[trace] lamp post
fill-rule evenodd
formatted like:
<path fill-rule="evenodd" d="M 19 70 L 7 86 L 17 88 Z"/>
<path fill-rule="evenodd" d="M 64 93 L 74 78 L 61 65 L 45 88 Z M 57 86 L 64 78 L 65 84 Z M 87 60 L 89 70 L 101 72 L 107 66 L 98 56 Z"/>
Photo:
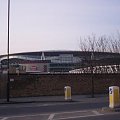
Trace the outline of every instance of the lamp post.
<path fill-rule="evenodd" d="M 9 87 L 10 89 L 10 83 L 9 70 L 9 40 L 10 36 L 9 32 L 10 28 L 9 26 L 10 20 L 10 0 L 8 0 L 8 37 L 7 50 L 7 74 L 8 72 L 7 77 L 7 102 L 9 102 L 10 91 Z"/>
<path fill-rule="evenodd" d="M 94 98 L 94 85 L 93 72 L 93 66 L 94 54 L 95 53 L 91 52 L 91 97 Z"/>

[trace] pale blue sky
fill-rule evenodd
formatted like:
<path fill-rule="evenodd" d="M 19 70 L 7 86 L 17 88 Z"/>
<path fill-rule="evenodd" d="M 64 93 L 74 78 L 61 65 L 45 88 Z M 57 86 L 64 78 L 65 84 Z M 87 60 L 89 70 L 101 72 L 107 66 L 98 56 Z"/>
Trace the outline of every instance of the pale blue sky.
<path fill-rule="evenodd" d="M 104 35 L 102 34 L 110 35 L 114 33 L 118 30 L 120 30 L 120 0 L 11 0 L 10 33 L 10 53 L 22 52 L 27 51 L 53 50 L 79 50 L 79 40 L 80 36 L 84 37 L 85 36 L 90 35 L 93 33 L 97 35 Z M 7 0 L 0 0 L 0 54 L 4 54 L 7 53 Z"/>

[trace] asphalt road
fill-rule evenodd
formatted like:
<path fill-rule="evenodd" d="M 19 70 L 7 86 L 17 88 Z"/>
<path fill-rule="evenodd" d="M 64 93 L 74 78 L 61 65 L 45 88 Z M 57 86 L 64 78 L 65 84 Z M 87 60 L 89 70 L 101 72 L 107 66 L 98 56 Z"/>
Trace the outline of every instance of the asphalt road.
<path fill-rule="evenodd" d="M 64 118 L 64 119 L 65 120 L 120 120 L 120 113 L 115 114 L 117 113 L 113 113 L 111 114 L 107 114 L 99 115 L 95 115 L 91 116 L 93 115 L 89 116 L 80 116 L 72 117 L 68 117 Z M 59 120 L 63 120 L 63 119 L 59 119 Z M 55 120 L 55 119 L 54 118 L 54 120 Z"/>
<path fill-rule="evenodd" d="M 107 106 L 107 103 L 103 102 L 104 103 L 87 103 L 75 102 L 72 102 L 68 103 L 52 103 L 40 104 L 36 103 L 32 104 L 28 103 L 30 104 L 20 104 L 8 105 L 4 105 L 0 107 L 0 116 L 10 116 L 17 115 L 32 114 L 36 114 L 40 113 L 38 114 L 49 113 L 59 112 L 72 111 L 76 111 L 92 109 L 101 108 Z"/>
<path fill-rule="evenodd" d="M 120 113 L 118 112 L 112 112 L 104 113 L 99 110 L 95 110 L 91 109 L 91 110 L 73 111 L 65 112 L 52 113 L 40 114 L 35 114 L 23 115 L 15 116 L 1 117 L 0 119 L 3 120 L 103 120 L 101 119 L 106 120 L 119 120 L 120 118 Z"/>
<path fill-rule="evenodd" d="M 87 102 L 55 102 L 49 103 L 51 102 L 41 103 L 29 103 L 11 104 L 1 104 L 0 107 L 0 120 L 103 120 L 120 120 L 120 113 L 118 112 L 105 112 L 101 111 L 101 108 L 104 107 L 108 106 L 108 101 L 102 101 L 98 99 L 94 100 L 96 99 L 90 101 L 90 100 L 85 101 Z"/>

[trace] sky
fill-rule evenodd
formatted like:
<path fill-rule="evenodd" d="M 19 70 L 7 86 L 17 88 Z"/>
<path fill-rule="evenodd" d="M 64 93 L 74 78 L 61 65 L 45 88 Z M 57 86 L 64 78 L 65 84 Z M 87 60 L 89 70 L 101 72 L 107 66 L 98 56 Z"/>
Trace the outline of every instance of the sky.
<path fill-rule="evenodd" d="M 94 34 L 97 36 L 114 34 L 115 32 L 120 30 L 120 0 L 11 0 L 10 9 L 10 53 L 27 52 L 35 51 L 50 50 L 80 50 L 79 45 L 80 37 L 85 37 L 89 35 Z M 8 53 L 7 52 L 7 0 L 0 0 L 0 55 Z"/>

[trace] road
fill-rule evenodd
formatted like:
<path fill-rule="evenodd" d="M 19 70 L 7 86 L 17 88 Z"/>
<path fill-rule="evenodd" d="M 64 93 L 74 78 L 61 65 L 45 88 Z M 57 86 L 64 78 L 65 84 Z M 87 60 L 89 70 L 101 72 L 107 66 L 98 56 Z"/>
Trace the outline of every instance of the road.
<path fill-rule="evenodd" d="M 101 107 L 107 106 L 107 103 L 103 102 L 104 103 L 88 103 L 74 102 L 71 102 L 67 103 L 49 103 L 43 104 L 39 103 L 41 104 L 36 103 L 32 104 L 28 103 L 30 104 L 22 104 L 4 105 L 0 107 L 0 116 L 12 116 L 16 115 L 31 114 L 41 114 L 48 113 L 59 112 L 74 111 L 86 110 L 87 108 L 87 110 L 90 109 L 103 108 Z"/>
<path fill-rule="evenodd" d="M 109 120 L 119 120 L 120 118 L 120 113 L 118 112 L 102 112 L 100 108 L 108 106 L 108 102 L 106 101 L 101 101 L 93 100 L 95 101 L 79 102 L 61 102 L 53 103 L 48 102 L 44 103 L 29 103 L 11 104 L 1 104 L 0 107 L 0 120 L 37 120 L 90 120 L 102 120 L 100 119 Z"/>

